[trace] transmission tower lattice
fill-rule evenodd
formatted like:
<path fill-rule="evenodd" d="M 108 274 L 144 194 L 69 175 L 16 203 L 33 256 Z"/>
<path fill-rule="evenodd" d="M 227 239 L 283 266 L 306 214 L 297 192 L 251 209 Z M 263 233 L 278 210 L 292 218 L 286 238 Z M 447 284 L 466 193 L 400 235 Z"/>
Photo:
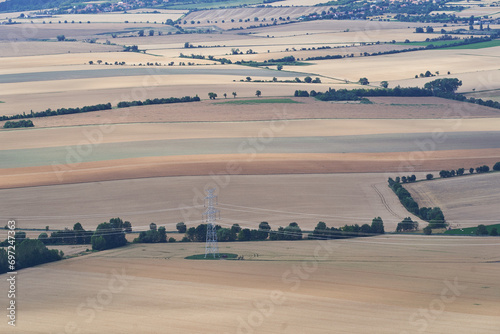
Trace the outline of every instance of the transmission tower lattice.
<path fill-rule="evenodd" d="M 205 207 L 207 208 L 203 214 L 204 219 L 207 225 L 206 243 L 205 250 L 205 259 L 208 254 L 213 254 L 214 258 L 219 256 L 216 228 L 215 224 L 219 210 L 214 207 L 217 202 L 217 196 L 213 195 L 216 189 L 212 188 L 207 190 L 207 195 L 205 198 Z"/>

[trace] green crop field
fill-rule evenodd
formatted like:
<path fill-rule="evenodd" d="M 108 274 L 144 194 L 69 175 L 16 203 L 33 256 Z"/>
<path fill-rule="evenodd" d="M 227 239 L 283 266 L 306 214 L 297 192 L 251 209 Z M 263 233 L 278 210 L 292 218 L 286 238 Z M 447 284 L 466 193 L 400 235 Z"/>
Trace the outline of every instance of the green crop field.
<path fill-rule="evenodd" d="M 239 256 L 237 254 L 229 253 L 221 253 L 220 252 L 219 257 L 214 257 L 213 254 L 208 254 L 205 258 L 205 254 L 201 254 L 193 255 L 185 257 L 185 259 L 192 260 L 211 260 L 230 259 L 235 259 Z"/>
<path fill-rule="evenodd" d="M 401 43 L 395 43 L 398 45 L 417 46 L 427 46 L 433 44 L 431 45 L 437 46 L 448 45 L 446 44 L 451 45 L 463 42 L 463 40 L 443 40 L 439 41 L 421 41 L 417 42 Z"/>
<path fill-rule="evenodd" d="M 273 99 L 262 99 L 242 100 L 232 100 L 223 102 L 213 103 L 216 104 L 233 104 L 240 105 L 259 104 L 280 103 L 303 103 L 301 102 L 295 101 L 291 99 L 287 98 L 277 98 Z"/>
<path fill-rule="evenodd" d="M 477 43 L 465 45 L 462 45 L 450 47 L 450 49 L 480 49 L 484 48 L 495 47 L 500 46 L 500 40 L 492 40 L 490 41 Z"/>
<path fill-rule="evenodd" d="M 444 234 L 451 235 L 465 235 L 469 236 L 472 235 L 476 235 L 476 233 L 477 227 L 468 227 L 470 228 L 456 229 L 448 230 L 444 232 Z M 494 224 L 492 225 L 486 225 L 486 228 L 488 231 L 489 234 L 494 227 L 498 230 L 496 231 L 500 231 L 500 224 Z"/>

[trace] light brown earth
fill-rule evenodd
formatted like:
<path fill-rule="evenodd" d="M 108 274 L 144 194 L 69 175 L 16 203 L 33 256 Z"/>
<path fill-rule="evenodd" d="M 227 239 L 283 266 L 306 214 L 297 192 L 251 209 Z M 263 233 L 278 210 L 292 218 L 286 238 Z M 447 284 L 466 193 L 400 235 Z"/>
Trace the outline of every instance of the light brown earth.
<path fill-rule="evenodd" d="M 406 187 L 413 197 L 420 204 L 424 206 L 437 206 L 441 207 L 446 216 L 447 221 L 455 228 L 461 228 L 475 226 L 481 224 L 488 225 L 500 223 L 498 215 L 498 205 L 500 198 L 500 193 L 498 190 L 500 186 L 500 173 L 494 173 L 475 175 L 469 175 L 469 167 L 477 167 L 481 165 L 477 165 L 460 164 L 455 169 L 462 167 L 466 169 L 466 175 L 458 177 L 411 184 Z"/>
<path fill-rule="evenodd" d="M 232 104 L 231 101 L 248 100 L 248 98 L 241 98 L 233 99 L 230 92 L 228 100 L 222 97 L 214 102 L 207 100 L 201 102 L 143 106 L 92 112 L 88 113 L 36 118 L 32 120 L 37 128 L 112 123 L 184 122 L 209 122 L 250 121 L 282 119 L 388 119 L 386 122 L 377 121 L 381 124 L 393 121 L 389 119 L 448 119 L 445 123 L 458 123 L 457 118 L 463 119 L 478 118 L 495 118 L 500 117 L 500 111 L 478 105 L 447 100 L 433 97 L 419 98 L 377 97 L 370 99 L 374 104 L 367 104 L 335 102 L 324 102 L 309 98 L 292 98 L 296 103 L 244 104 Z M 412 122 L 395 121 L 401 126 Z M 423 121 L 417 121 L 416 125 L 424 122 L 423 126 L 432 125 Z M 367 121 L 359 120 L 356 124 L 362 124 Z M 156 97 L 159 92 L 155 92 L 150 98 Z M 291 83 L 290 89 L 297 88 Z M 482 122 L 477 120 L 473 122 Z"/>
<path fill-rule="evenodd" d="M 427 333 L 496 333 L 500 323 L 500 295 L 496 285 L 499 273 L 496 238 L 462 238 L 383 236 L 373 238 L 336 241 L 321 244 L 315 241 L 242 243 L 220 244 L 221 251 L 244 255 L 245 261 L 209 261 L 183 260 L 184 256 L 204 253 L 204 245 L 179 243 L 158 245 L 138 245 L 107 251 L 23 270 L 18 275 L 18 320 L 16 329 L 25 333 L 64 332 L 65 326 L 87 333 L 157 332 L 159 328 L 167 328 L 170 333 L 329 333 L 412 333 L 421 331 Z M 7 279 L 0 279 L 0 289 L 7 291 Z M 2 331 L 10 330 L 4 320 L 0 325 Z"/>

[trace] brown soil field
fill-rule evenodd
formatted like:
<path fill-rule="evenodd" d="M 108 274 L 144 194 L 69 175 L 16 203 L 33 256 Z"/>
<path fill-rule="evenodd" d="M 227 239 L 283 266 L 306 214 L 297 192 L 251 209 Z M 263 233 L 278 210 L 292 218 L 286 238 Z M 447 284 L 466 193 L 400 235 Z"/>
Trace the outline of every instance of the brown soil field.
<path fill-rule="evenodd" d="M 146 157 L 108 160 L 92 162 L 78 162 L 66 164 L 62 161 L 55 162 L 49 166 L 6 168 L 0 170 L 0 189 L 36 186 L 79 183 L 114 180 L 170 176 L 208 175 L 219 174 L 223 175 L 232 174 L 267 175 L 317 173 L 321 174 L 340 173 L 385 172 L 391 176 L 395 173 L 403 176 L 416 171 L 433 171 L 441 169 L 451 169 L 458 165 L 492 165 L 500 160 L 500 149 L 477 149 L 475 150 L 432 151 L 384 153 L 345 153 L 315 154 L 311 153 L 287 154 L 231 155 L 231 154 L 153 157 Z"/>
<path fill-rule="evenodd" d="M 17 329 L 25 333 L 64 332 L 65 328 L 79 329 L 86 333 L 153 333 L 165 328 L 174 333 L 326 333 L 330 331 L 352 333 L 411 333 L 420 331 L 428 333 L 496 333 L 500 325 L 499 310 L 500 295 L 495 287 L 499 273 L 497 254 L 498 240 L 491 238 L 457 238 L 383 236 L 367 239 L 344 240 L 321 243 L 315 241 L 240 243 L 219 244 L 221 251 L 244 255 L 245 261 L 206 261 L 184 260 L 184 256 L 203 253 L 204 244 L 175 243 L 160 245 L 133 245 L 125 248 L 106 251 L 23 270 L 19 274 Z M 0 289 L 8 291 L 6 278 L 0 280 Z M 0 325 L 1 331 L 9 331 L 5 321 Z"/>
<path fill-rule="evenodd" d="M 47 117 L 32 119 L 37 128 L 112 123 L 184 122 L 213 122 L 250 121 L 280 119 L 424 119 L 444 119 L 496 118 L 500 116 L 500 112 L 495 109 L 464 103 L 436 98 L 416 98 L 376 97 L 370 99 L 374 104 L 335 103 L 318 101 L 312 98 L 292 98 L 296 103 L 248 104 L 239 104 L 224 103 L 245 99 L 237 98 L 221 99 L 215 102 L 205 100 L 198 103 L 187 103 L 164 105 L 154 105 L 98 111 L 89 113 Z M 215 90 L 219 95 L 223 95 L 219 90 Z M 0 110 L 7 109 L 0 105 Z"/>
<path fill-rule="evenodd" d="M 406 186 L 416 201 L 423 206 L 437 206 L 441 207 L 448 222 L 455 228 L 471 227 L 481 224 L 489 225 L 499 223 L 498 212 L 498 205 L 500 198 L 500 193 L 498 190 L 500 186 L 500 173 L 488 173 L 490 174 L 469 175 L 453 178 L 435 180 L 431 182 L 423 182 Z M 480 166 L 472 165 L 459 165 L 467 170 L 466 174 L 468 174 L 468 168 Z M 456 168 L 460 168 L 458 164 Z M 493 163 L 489 166 L 492 167 Z"/>

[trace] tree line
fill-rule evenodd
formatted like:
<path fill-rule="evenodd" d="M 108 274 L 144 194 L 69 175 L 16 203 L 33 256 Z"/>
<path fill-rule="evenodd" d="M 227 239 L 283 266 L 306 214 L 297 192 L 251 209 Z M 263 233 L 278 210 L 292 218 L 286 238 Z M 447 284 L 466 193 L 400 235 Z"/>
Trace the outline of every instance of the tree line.
<path fill-rule="evenodd" d="M 407 210 L 423 220 L 428 221 L 431 228 L 443 228 L 447 226 L 444 215 L 442 211 L 439 207 L 432 207 L 434 208 L 426 207 L 419 207 L 418 203 L 414 200 L 409 192 L 403 187 L 401 183 L 397 182 L 389 177 L 388 182 L 390 187 L 397 196 L 401 203 Z"/>
<path fill-rule="evenodd" d="M 6 115 L 0 116 L 0 121 L 19 119 L 26 119 L 30 118 L 54 116 L 70 114 L 92 112 L 94 111 L 109 110 L 113 108 L 110 102 L 105 104 L 100 104 L 89 106 L 70 108 L 61 108 L 54 110 L 50 108 L 46 109 L 45 111 L 25 113 L 7 116 Z M 149 105 L 156 104 L 185 103 L 183 102 L 196 102 L 201 100 L 197 95 L 193 97 L 187 96 L 179 98 L 174 97 L 166 98 L 147 99 L 144 101 L 124 101 L 118 102 L 117 107 L 122 108 L 133 106 Z M 16 127 L 11 125 L 10 125 L 10 127 Z"/>
<path fill-rule="evenodd" d="M 123 108 L 127 107 L 147 105 L 162 104 L 182 103 L 187 102 L 195 102 L 200 101 L 200 99 L 197 95 L 193 97 L 187 96 L 186 96 L 179 98 L 173 97 L 167 98 L 163 98 L 147 99 L 143 101 L 138 100 L 134 101 L 122 101 L 117 104 L 118 109 L 119 108 Z"/>
<path fill-rule="evenodd" d="M 444 78 L 442 79 L 437 79 L 433 81 L 425 83 L 424 88 L 416 87 L 402 87 L 398 86 L 394 88 L 355 89 L 351 90 L 343 89 L 336 90 L 331 88 L 325 92 L 318 92 L 313 96 L 322 101 L 360 101 L 367 97 L 387 96 L 414 97 L 418 97 L 433 96 L 465 102 L 472 103 L 493 108 L 500 109 L 500 102 L 491 100 L 476 99 L 472 97 L 468 98 L 462 94 L 454 93 L 463 83 L 456 78 Z"/>
<path fill-rule="evenodd" d="M 329 239 L 339 239 L 359 237 L 365 237 L 377 235 L 385 233 L 383 221 L 380 217 L 375 217 L 377 218 L 373 218 L 371 225 L 367 224 L 360 225 L 356 224 L 352 225 L 346 225 L 342 227 L 338 228 L 332 227 L 328 228 L 324 222 L 319 222 L 315 228 L 313 232 L 308 234 L 308 239 L 324 240 Z"/>
<path fill-rule="evenodd" d="M 50 108 L 46 109 L 45 111 L 25 113 L 8 116 L 0 116 L 0 121 L 16 119 L 23 119 L 32 118 L 53 116 L 70 114 L 90 112 L 95 111 L 104 110 L 108 110 L 112 108 L 111 103 L 105 104 L 100 104 L 89 106 L 80 107 L 74 108 L 61 108 L 54 110 Z"/>

